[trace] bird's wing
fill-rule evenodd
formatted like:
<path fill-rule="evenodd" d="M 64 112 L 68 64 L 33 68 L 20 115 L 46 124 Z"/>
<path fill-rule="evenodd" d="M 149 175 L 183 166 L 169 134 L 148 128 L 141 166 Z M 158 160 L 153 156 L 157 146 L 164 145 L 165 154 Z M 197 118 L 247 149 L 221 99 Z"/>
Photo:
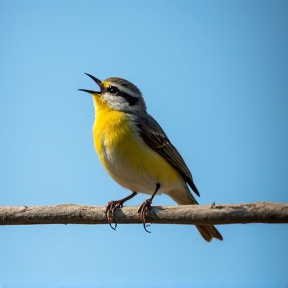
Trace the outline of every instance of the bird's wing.
<path fill-rule="evenodd" d="M 197 195 L 200 196 L 200 195 L 193 181 L 192 175 L 182 157 L 175 147 L 172 144 L 163 130 L 153 117 L 148 114 L 145 114 L 145 117 L 141 117 L 137 118 L 137 125 L 140 131 L 140 135 L 146 144 L 151 148 L 158 153 L 168 161 L 173 167 L 179 171 L 183 178 Z"/>

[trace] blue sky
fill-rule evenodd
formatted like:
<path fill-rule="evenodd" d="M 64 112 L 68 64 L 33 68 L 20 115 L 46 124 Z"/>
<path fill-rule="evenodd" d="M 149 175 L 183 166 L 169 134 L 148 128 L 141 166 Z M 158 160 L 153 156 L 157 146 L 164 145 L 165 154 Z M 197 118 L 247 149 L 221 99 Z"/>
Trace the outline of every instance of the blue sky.
<path fill-rule="evenodd" d="M 78 88 L 95 89 L 95 84 L 83 72 L 89 73 L 103 80 L 115 76 L 128 79 L 140 88 L 145 98 L 149 112 L 162 126 L 189 166 L 201 195 L 199 203 L 246 203 L 259 201 L 288 202 L 288 151 L 288 1 L 282 1 L 90 1 L 2 1 L 0 3 L 0 144 L 0 205 L 54 205 L 64 203 L 95 205 L 105 205 L 108 201 L 123 198 L 129 193 L 112 181 L 102 167 L 94 150 L 92 138 L 92 126 L 94 119 L 92 100 L 88 94 L 77 92 Z M 0 227 L 0 288 L 24 287 L 281 287 L 287 287 L 288 230 L 286 225 L 249 224 L 217 226 L 225 241 L 205 242 L 193 226 L 154 225 L 150 227 L 151 234 L 145 233 L 141 225 L 119 225 L 116 233 L 106 225 L 61 225 Z M 175 205 L 166 195 L 155 198 L 154 205 Z M 130 201 L 127 205 L 140 205 L 148 196 L 140 195 Z"/>

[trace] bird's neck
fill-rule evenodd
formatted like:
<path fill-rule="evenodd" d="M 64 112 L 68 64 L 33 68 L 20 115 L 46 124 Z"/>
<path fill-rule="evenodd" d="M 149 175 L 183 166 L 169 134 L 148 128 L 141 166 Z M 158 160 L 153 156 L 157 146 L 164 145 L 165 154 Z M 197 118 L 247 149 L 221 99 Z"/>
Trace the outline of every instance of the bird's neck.
<path fill-rule="evenodd" d="M 94 96 L 93 94 L 93 99 L 95 114 L 95 119 L 96 119 L 98 114 L 103 112 L 104 113 L 108 113 L 113 111 L 114 110 L 110 107 L 108 105 L 103 99 L 98 96 Z"/>
<path fill-rule="evenodd" d="M 108 129 L 114 129 L 114 133 L 120 129 L 124 122 L 128 124 L 128 119 L 125 113 L 114 109 L 107 105 L 108 104 L 104 101 L 100 97 L 94 96 L 93 97 L 95 112 L 95 120 L 94 127 L 98 132 L 102 131 L 106 131 Z M 124 126 L 128 128 L 129 125 L 125 125 Z"/>

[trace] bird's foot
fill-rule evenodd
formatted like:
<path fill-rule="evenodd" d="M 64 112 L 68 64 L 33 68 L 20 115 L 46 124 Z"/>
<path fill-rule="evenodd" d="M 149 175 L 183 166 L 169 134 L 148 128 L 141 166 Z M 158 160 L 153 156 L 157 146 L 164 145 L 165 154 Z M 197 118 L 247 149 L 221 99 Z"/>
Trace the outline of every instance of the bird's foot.
<path fill-rule="evenodd" d="M 116 222 L 114 227 L 113 228 L 112 224 L 114 216 L 114 211 L 119 208 L 122 208 L 123 206 L 123 201 L 121 200 L 117 200 L 119 201 L 111 201 L 106 205 L 106 209 L 105 210 L 106 216 L 108 220 L 108 222 L 111 228 L 116 231 L 117 224 Z"/>
<path fill-rule="evenodd" d="M 106 205 L 106 209 L 105 210 L 106 216 L 108 220 L 108 222 L 111 228 L 116 231 L 117 224 L 116 222 L 114 228 L 111 224 L 113 221 L 114 211 L 119 208 L 123 208 L 123 204 L 127 201 L 132 198 L 136 195 L 137 195 L 137 192 L 132 191 L 134 192 L 130 195 L 120 200 L 115 201 L 111 201 Z"/>
<path fill-rule="evenodd" d="M 144 230 L 149 233 L 151 233 L 151 232 L 147 230 L 147 227 L 151 226 L 149 225 L 151 224 L 147 225 L 146 222 L 146 217 L 148 214 L 150 210 L 151 212 L 152 206 L 151 208 L 152 199 L 147 199 L 146 201 L 142 203 L 138 210 L 138 214 L 139 212 L 141 215 L 141 219 L 143 223 Z"/>

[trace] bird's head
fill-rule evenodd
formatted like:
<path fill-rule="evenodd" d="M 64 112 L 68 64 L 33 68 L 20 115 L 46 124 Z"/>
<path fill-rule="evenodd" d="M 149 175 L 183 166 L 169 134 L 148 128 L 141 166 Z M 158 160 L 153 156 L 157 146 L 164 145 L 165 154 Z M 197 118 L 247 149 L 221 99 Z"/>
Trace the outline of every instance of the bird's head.
<path fill-rule="evenodd" d="M 139 89 L 135 85 L 128 81 L 124 79 L 116 77 L 109 78 L 103 81 L 100 80 L 90 74 L 84 73 L 88 76 L 94 80 L 99 87 L 101 91 L 97 91 L 82 89 L 78 90 L 92 94 L 97 107 L 102 104 L 106 105 L 115 110 L 133 114 L 141 113 L 146 112 L 146 105 L 141 93 Z"/>

